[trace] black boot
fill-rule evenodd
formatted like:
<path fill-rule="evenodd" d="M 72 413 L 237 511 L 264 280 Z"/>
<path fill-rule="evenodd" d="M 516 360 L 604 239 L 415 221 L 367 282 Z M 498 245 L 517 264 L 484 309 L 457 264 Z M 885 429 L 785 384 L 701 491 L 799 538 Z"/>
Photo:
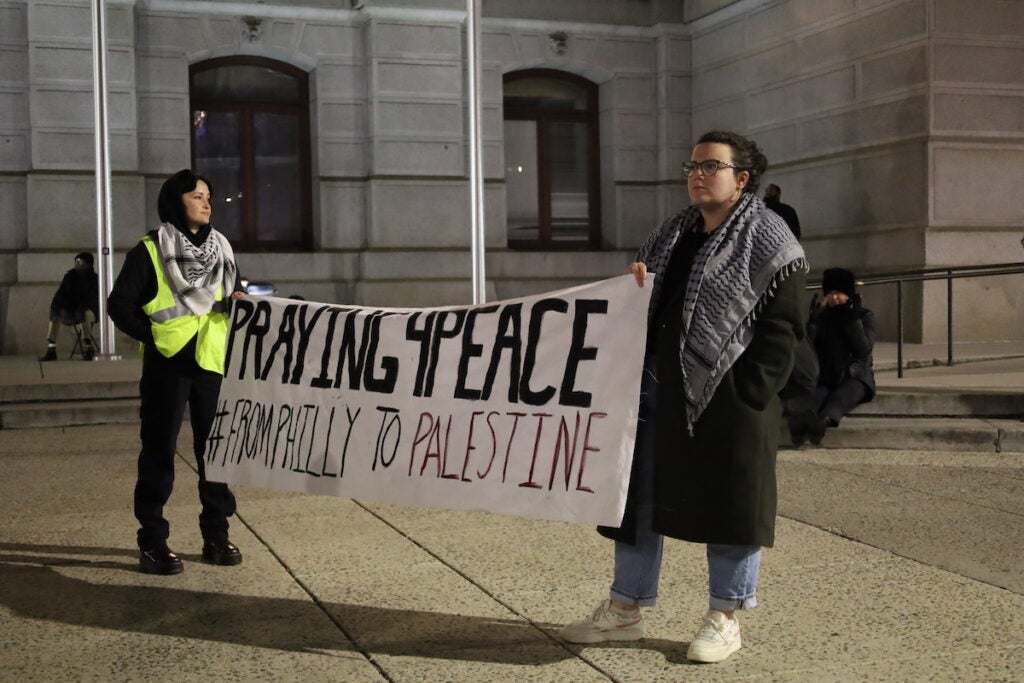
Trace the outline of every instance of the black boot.
<path fill-rule="evenodd" d="M 40 362 L 43 362 L 53 361 L 57 360 L 56 345 L 54 342 L 49 342 L 45 354 L 38 358 Z"/>
<path fill-rule="evenodd" d="M 168 547 L 164 546 L 161 548 L 140 551 L 140 571 L 147 574 L 164 575 L 171 575 L 183 572 L 183 565 L 180 559 Z"/>
<path fill-rule="evenodd" d="M 92 361 L 95 356 L 94 347 L 90 344 L 84 344 L 83 353 L 83 360 L 88 361 Z"/>
<path fill-rule="evenodd" d="M 228 566 L 241 564 L 242 560 L 242 555 L 239 549 L 227 539 L 220 540 L 205 540 L 202 550 L 202 556 L 204 560 L 215 565 Z"/>

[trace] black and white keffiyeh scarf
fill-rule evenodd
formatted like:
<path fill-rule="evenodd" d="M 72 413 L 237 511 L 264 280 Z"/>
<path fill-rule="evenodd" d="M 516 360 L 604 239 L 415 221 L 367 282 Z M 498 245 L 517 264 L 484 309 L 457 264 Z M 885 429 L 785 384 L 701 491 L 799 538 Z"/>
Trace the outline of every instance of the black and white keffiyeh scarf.
<path fill-rule="evenodd" d="M 709 236 L 696 255 L 689 277 L 683 311 L 680 357 L 688 424 L 692 427 L 703 412 L 724 376 L 751 342 L 757 317 L 776 292 L 779 283 L 798 270 L 809 270 L 804 251 L 784 221 L 751 193 L 745 193 L 737 202 L 727 220 Z M 700 208 L 691 206 L 670 219 L 653 232 L 637 253 L 636 260 L 646 263 L 648 270 L 661 274 L 666 269 L 679 235 L 702 228 Z M 661 277 L 655 279 L 650 305 L 650 316 L 657 310 Z"/>
<path fill-rule="evenodd" d="M 233 291 L 237 272 L 232 249 L 227 239 L 219 232 L 212 228 L 204 242 L 198 246 L 194 245 L 172 223 L 162 223 L 157 229 L 157 245 L 167 278 L 176 301 L 198 316 L 205 315 L 213 309 L 218 288 L 222 288 L 222 296 L 226 299 Z"/>

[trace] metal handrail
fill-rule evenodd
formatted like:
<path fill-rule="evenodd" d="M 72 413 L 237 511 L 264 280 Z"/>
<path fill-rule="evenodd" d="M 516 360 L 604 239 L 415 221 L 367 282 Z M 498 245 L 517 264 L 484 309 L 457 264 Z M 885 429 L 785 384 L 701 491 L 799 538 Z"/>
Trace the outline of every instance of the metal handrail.
<path fill-rule="evenodd" d="M 971 266 L 942 267 L 882 273 L 857 278 L 857 286 L 885 284 L 895 284 L 897 289 L 897 364 L 898 378 L 904 378 L 903 350 L 903 283 L 908 282 L 917 282 L 935 280 L 947 280 L 947 366 L 954 366 L 953 350 L 953 280 L 959 279 L 1024 273 L 1024 262 L 1005 263 Z M 807 290 L 814 290 L 820 288 L 821 278 L 808 281 Z"/>

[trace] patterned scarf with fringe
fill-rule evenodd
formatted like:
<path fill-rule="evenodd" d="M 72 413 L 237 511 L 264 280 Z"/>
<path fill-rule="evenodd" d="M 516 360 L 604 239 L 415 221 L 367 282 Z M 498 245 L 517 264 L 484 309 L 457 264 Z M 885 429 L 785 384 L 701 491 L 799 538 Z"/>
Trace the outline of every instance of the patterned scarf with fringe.
<path fill-rule="evenodd" d="M 743 194 L 724 223 L 712 233 L 696 254 L 689 276 L 683 311 L 680 357 L 688 425 L 691 431 L 726 373 L 750 344 L 758 315 L 775 295 L 779 283 L 798 270 L 808 271 L 808 265 L 803 249 L 785 222 L 752 193 Z M 680 235 L 702 228 L 703 223 L 699 209 L 691 206 L 671 218 L 651 234 L 637 253 L 636 260 L 644 262 L 650 271 L 663 275 Z M 657 309 L 662 278 L 658 276 L 654 283 L 649 311 L 652 316 Z"/>
<path fill-rule="evenodd" d="M 217 289 L 222 287 L 222 296 L 226 300 L 234 289 L 236 273 L 233 251 L 227 239 L 219 232 L 212 228 L 203 243 L 198 246 L 191 243 L 173 224 L 163 222 L 157 229 L 158 247 L 163 263 L 166 276 L 176 300 L 197 316 L 205 315 L 214 307 Z"/>

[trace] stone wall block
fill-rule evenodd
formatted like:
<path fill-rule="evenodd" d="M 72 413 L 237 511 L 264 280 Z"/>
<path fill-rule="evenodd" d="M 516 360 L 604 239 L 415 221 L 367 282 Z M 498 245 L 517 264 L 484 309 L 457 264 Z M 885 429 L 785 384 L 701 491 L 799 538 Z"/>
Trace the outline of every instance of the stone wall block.
<path fill-rule="evenodd" d="M 861 65 L 861 98 L 869 98 L 890 93 L 900 92 L 926 83 L 928 78 L 927 61 L 927 48 L 924 43 L 905 50 L 885 55 L 876 59 L 867 59 Z"/>
<path fill-rule="evenodd" d="M 187 135 L 166 133 L 162 134 L 153 134 L 141 133 L 138 137 L 139 171 L 145 173 L 170 174 L 191 166 L 191 154 L 190 141 Z"/>
<path fill-rule="evenodd" d="M 87 85 L 91 88 L 93 76 L 91 47 L 87 45 L 32 45 L 30 49 L 29 72 L 32 82 L 80 82 Z M 132 50 L 117 48 L 108 48 L 108 60 L 107 65 L 108 87 L 122 87 L 135 85 L 134 55 Z"/>
<path fill-rule="evenodd" d="M 24 126 L 28 123 L 29 101 L 29 93 L 24 91 L 15 91 L 5 92 L 0 89 L 0 127 L 5 129 Z"/>
<path fill-rule="evenodd" d="M 912 0 L 866 15 L 857 15 L 850 21 L 802 37 L 799 42 L 801 70 L 817 69 L 830 64 L 847 61 L 854 57 L 870 54 L 886 47 L 906 41 L 926 37 L 926 14 L 923 0 Z"/>
<path fill-rule="evenodd" d="M 321 136 L 318 143 L 319 165 L 319 175 L 327 177 L 361 177 L 366 175 L 369 171 L 366 157 L 368 144 L 358 139 L 350 139 Z"/>
<path fill-rule="evenodd" d="M 0 87 L 17 87 L 22 86 L 27 82 L 28 66 L 28 55 L 23 47 L 4 47 L 0 44 Z"/>
<path fill-rule="evenodd" d="M 933 97 L 933 132 L 958 133 L 970 132 L 975 133 L 1000 133 L 1008 135 L 1024 135 L 1024 94 L 1008 93 L 1004 95 L 994 95 L 971 93 L 936 93 Z"/>
<path fill-rule="evenodd" d="M 463 130 L 463 113 L 464 107 L 461 102 L 452 101 L 442 102 L 377 100 L 373 109 L 374 119 L 373 130 L 379 135 L 410 133 L 422 133 L 430 135 L 461 135 Z"/>
<path fill-rule="evenodd" d="M 961 0 L 932 0 L 935 30 L 940 33 L 977 34 L 987 36 L 1011 36 L 1020 39 L 1020 27 L 1024 25 L 1024 4 L 1016 0 L 972 0 L 968 3 Z"/>
<path fill-rule="evenodd" d="M 188 95 L 189 91 L 189 64 L 183 53 L 175 55 L 146 53 L 139 51 L 136 56 L 137 89 L 140 93 L 151 92 L 159 94 L 176 93 Z"/>
<path fill-rule="evenodd" d="M 28 214 L 28 246 L 33 249 L 72 249 L 95 242 L 95 179 L 90 175 L 30 175 L 27 182 Z M 114 176 L 112 181 L 113 211 L 112 226 L 115 246 L 126 247 L 134 244 L 147 224 L 144 206 L 145 190 L 143 179 L 139 176 Z"/>
<path fill-rule="evenodd" d="M 745 25 L 742 20 L 736 20 L 715 27 L 692 38 L 693 51 L 692 60 L 694 69 L 699 69 L 713 63 L 732 58 L 746 50 Z"/>
<path fill-rule="evenodd" d="M 928 128 L 928 97 L 922 94 L 903 99 L 831 114 L 799 123 L 799 138 L 798 151 L 805 155 L 822 154 L 927 134 Z"/>
<path fill-rule="evenodd" d="M 951 222 L 962 225 L 1010 225 L 1019 227 L 1024 213 L 1024 192 L 1020 192 L 1020 179 L 1024 177 L 1024 149 L 991 145 L 957 146 L 933 145 L 933 187 L 934 217 L 936 221 Z"/>
<path fill-rule="evenodd" d="M 692 46 L 690 37 L 682 35 L 663 35 L 657 40 L 658 54 L 658 71 L 689 71 L 692 67 Z"/>
<path fill-rule="evenodd" d="M 763 153 L 768 158 L 770 174 L 772 166 L 799 158 L 797 150 L 798 128 L 797 124 L 787 124 L 773 128 L 759 130 L 756 135 L 756 140 Z M 760 186 L 764 187 L 771 180 L 767 181 Z"/>
<path fill-rule="evenodd" d="M 94 132 L 90 129 L 68 129 L 52 128 L 43 130 L 35 130 L 32 135 L 32 165 L 34 169 L 59 170 L 91 170 L 95 168 Z M 138 145 L 135 131 L 125 132 L 110 130 L 110 156 L 112 171 L 135 171 L 138 166 Z"/>
<path fill-rule="evenodd" d="M 469 211 L 468 185 L 463 181 L 456 181 L 379 179 L 371 181 L 369 205 L 372 216 L 369 228 L 369 247 L 464 247 L 468 244 L 467 231 L 467 218 Z"/>
<path fill-rule="evenodd" d="M 486 63 L 514 64 L 519 62 L 514 37 L 511 33 L 503 31 L 499 32 L 483 30 L 481 36 L 480 53 L 482 61 Z"/>
<path fill-rule="evenodd" d="M 358 249 L 367 247 L 366 227 L 367 217 L 367 186 L 364 182 L 322 181 L 319 184 L 322 220 L 317 228 L 319 232 L 317 243 L 321 249 Z"/>
<path fill-rule="evenodd" d="M 461 138 L 426 140 L 419 137 L 389 138 L 375 137 L 372 144 L 373 173 L 381 175 L 423 175 L 462 176 L 467 173 L 464 144 Z"/>
<path fill-rule="evenodd" d="M 373 96 L 390 95 L 418 95 L 426 97 L 440 97 L 449 96 L 461 98 L 463 89 L 462 81 L 463 77 L 461 64 L 457 62 L 428 62 L 408 60 L 375 60 L 373 65 L 374 73 L 374 89 Z"/>
<path fill-rule="evenodd" d="M 692 79 L 690 75 L 676 74 L 664 74 L 658 81 L 659 99 L 663 106 L 674 109 L 684 109 L 688 111 L 692 108 Z"/>
<path fill-rule="evenodd" d="M 752 94 L 747 99 L 747 124 L 752 127 L 757 127 L 815 113 L 854 102 L 856 97 L 855 71 L 853 67 L 846 67 L 799 81 L 790 83 L 768 90 Z"/>
<path fill-rule="evenodd" d="M 27 3 L 6 4 L 0 7 L 0 43 L 9 44 L 24 44 L 27 39 Z"/>
<path fill-rule="evenodd" d="M 655 53 L 652 42 L 646 39 L 630 40 L 625 39 L 601 38 L 599 47 L 602 63 L 614 65 L 615 70 L 637 70 L 642 72 L 651 73 L 655 67 Z"/>
<path fill-rule="evenodd" d="M 24 177 L 0 176 L 0 215 L 4 216 L 5 229 L 0 231 L 0 250 L 23 249 L 27 247 L 27 198 L 26 181 Z"/>
<path fill-rule="evenodd" d="M 427 58 L 442 58 L 462 59 L 462 31 L 459 25 L 445 25 L 382 21 L 373 21 L 370 26 L 372 36 L 373 52 L 374 56 L 419 56 Z"/>
<path fill-rule="evenodd" d="M 319 97 L 333 97 L 357 99 L 363 99 L 366 94 L 366 66 L 360 63 L 332 63 L 322 62 L 315 68 L 316 80 L 316 92 Z"/>
<path fill-rule="evenodd" d="M 208 48 L 202 20 L 193 16 L 157 14 L 140 11 L 137 22 L 137 44 L 151 50 L 165 49 L 188 54 L 198 53 Z M 89 26 L 87 17 L 85 26 Z"/>
<path fill-rule="evenodd" d="M 316 102 L 319 134 L 328 136 L 341 135 L 348 137 L 363 136 L 365 129 L 366 105 L 361 102 L 334 102 L 321 99 Z"/>
<path fill-rule="evenodd" d="M 934 65 L 935 82 L 954 82 L 991 85 L 1008 85 L 1019 86 L 1024 85 L 1024 47 L 965 45 L 946 45 L 936 45 L 934 52 L 935 67 Z"/>
<path fill-rule="evenodd" d="M 794 31 L 794 27 L 804 28 L 854 11 L 857 4 L 856 0 L 788 0 L 751 13 L 747 20 L 747 45 L 752 46 L 764 43 L 788 38 Z"/>
<path fill-rule="evenodd" d="M 24 171 L 30 167 L 30 136 L 27 132 L 0 132 L 0 171 Z"/>
<path fill-rule="evenodd" d="M 348 57 L 352 59 L 362 59 L 365 49 L 362 27 L 308 22 L 304 24 L 298 48 L 301 53 L 313 60 L 335 57 Z"/>
<path fill-rule="evenodd" d="M 179 94 L 161 95 L 145 93 L 138 96 L 137 101 L 140 131 L 169 134 L 180 134 L 188 130 L 188 123 L 190 119 L 189 100 L 187 96 Z"/>
<path fill-rule="evenodd" d="M 694 108 L 693 117 L 693 136 L 695 140 L 705 132 L 712 130 L 747 130 L 747 109 L 744 97 L 721 102 L 711 106 Z"/>
<path fill-rule="evenodd" d="M 603 234 L 613 248 L 627 248 L 639 246 L 654 228 L 668 216 L 658 216 L 659 205 L 657 188 L 625 185 L 614 186 L 616 213 L 613 218 L 614 222 L 611 230 L 605 230 Z"/>
<path fill-rule="evenodd" d="M 281 19 L 275 19 L 270 22 L 269 28 L 266 32 L 265 44 L 269 47 L 287 52 L 294 51 L 300 32 L 300 28 L 298 22 L 279 20 Z"/>

